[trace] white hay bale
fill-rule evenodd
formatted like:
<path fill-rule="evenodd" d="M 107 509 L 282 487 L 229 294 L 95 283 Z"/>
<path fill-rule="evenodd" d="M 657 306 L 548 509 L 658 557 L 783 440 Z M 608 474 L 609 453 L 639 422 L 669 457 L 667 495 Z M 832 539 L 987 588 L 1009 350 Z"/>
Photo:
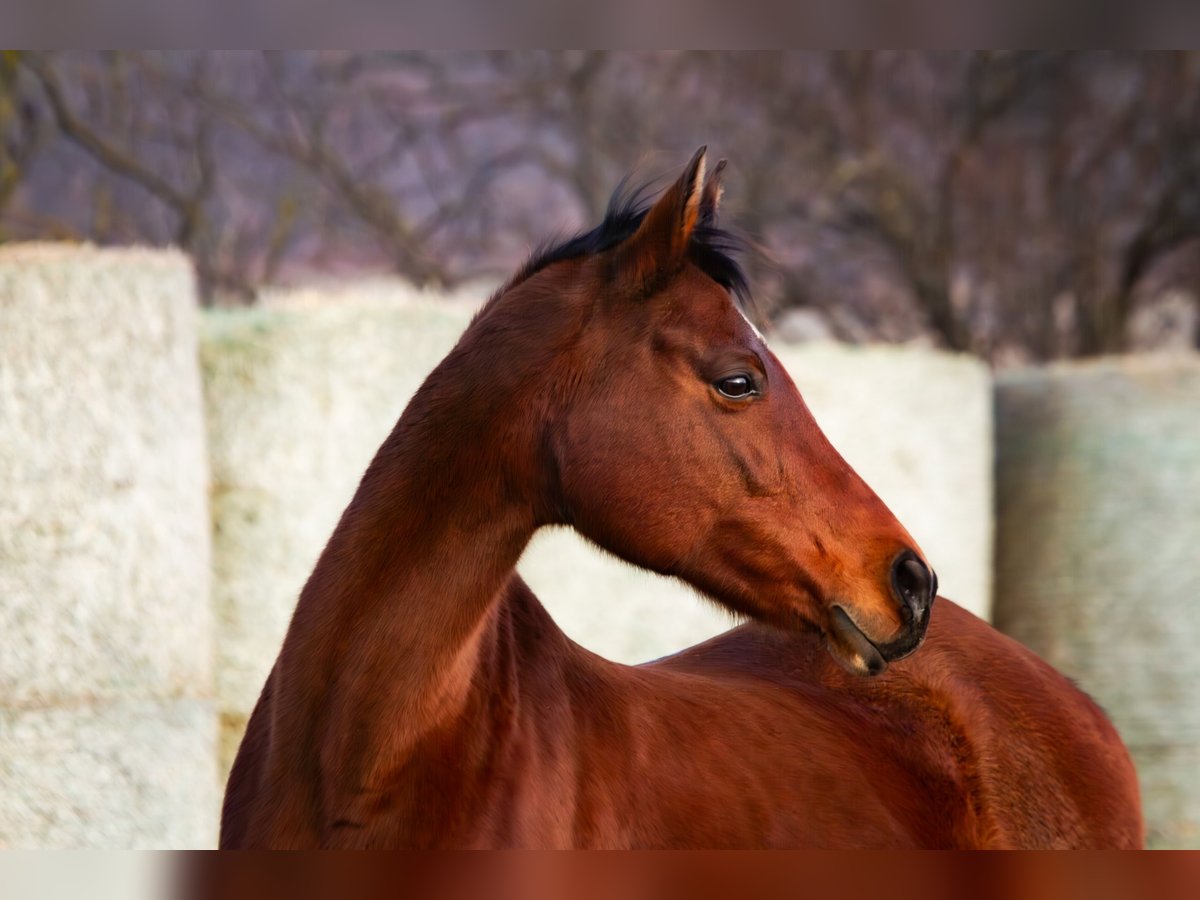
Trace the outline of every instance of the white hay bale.
<path fill-rule="evenodd" d="M 190 263 L 178 253 L 46 245 L 0 247 L 0 635 L 0 847 L 207 846 L 216 839 L 215 714 L 208 700 L 211 693 L 212 663 L 207 472 L 197 355 L 196 308 Z"/>
<path fill-rule="evenodd" d="M 196 311 L 190 264 L 180 253 L 142 250 L 111 250 L 61 245 L 17 245 L 0 248 L 0 635 L 0 706 L 30 706 L 89 698 L 207 694 L 211 676 L 207 475 L 196 348 Z"/>
<path fill-rule="evenodd" d="M 519 562 L 519 572 L 552 615 L 556 623 L 575 641 L 610 660 L 636 664 L 665 656 L 718 634 L 736 625 L 735 617 L 679 580 L 652 574 L 598 550 L 571 528 L 547 528 L 537 533 Z"/>
<path fill-rule="evenodd" d="M 1197 611 L 1200 577 L 1200 357 L 1187 358 L 1126 358 L 1007 373 L 997 382 L 997 517 L 996 620 L 999 627 L 1028 645 L 1078 682 L 1106 708 L 1133 752 L 1141 776 L 1151 844 L 1200 847 L 1200 615 Z"/>
<path fill-rule="evenodd" d="M 138 700 L 42 709 L 0 709 L 0 848 L 76 849 L 205 848 L 215 845 L 219 799 L 215 757 L 216 719 L 210 702 L 189 700 Z"/>

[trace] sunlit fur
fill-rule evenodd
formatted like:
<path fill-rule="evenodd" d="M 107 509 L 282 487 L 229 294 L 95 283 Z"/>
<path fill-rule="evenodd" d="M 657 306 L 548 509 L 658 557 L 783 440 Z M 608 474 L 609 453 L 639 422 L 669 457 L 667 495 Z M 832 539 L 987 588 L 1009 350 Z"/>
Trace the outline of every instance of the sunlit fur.
<path fill-rule="evenodd" d="M 1140 844 L 1142 827 L 1133 768 L 1116 733 L 1094 703 L 1034 655 L 944 599 L 921 617 L 906 615 L 889 576 L 900 553 L 921 554 L 910 536 L 826 441 L 786 373 L 733 302 L 745 285 L 714 223 L 719 184 L 702 181 L 702 152 L 653 206 L 619 207 L 597 231 L 542 254 L 489 303 L 413 399 L 368 470 L 307 583 L 240 750 L 226 793 L 221 840 L 223 847 L 1129 847 Z M 752 621 L 697 647 L 650 665 L 629 668 L 598 658 L 566 639 L 513 569 L 536 528 L 564 524 L 632 563 L 682 578 Z M 713 383 L 752 370 L 762 393 L 745 401 L 723 398 Z M 835 626 L 836 606 L 862 631 L 857 644 Z"/>

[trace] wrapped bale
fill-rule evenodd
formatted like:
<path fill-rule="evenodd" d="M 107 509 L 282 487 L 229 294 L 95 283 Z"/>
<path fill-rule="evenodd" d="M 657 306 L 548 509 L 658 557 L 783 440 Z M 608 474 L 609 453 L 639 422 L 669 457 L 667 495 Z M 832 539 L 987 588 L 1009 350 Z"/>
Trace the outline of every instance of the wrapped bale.
<path fill-rule="evenodd" d="M 213 729 L 196 715 L 180 721 L 171 703 L 202 704 L 211 694 L 211 626 L 207 473 L 196 349 L 196 308 L 190 263 L 178 253 L 53 245 L 16 245 L 0 249 L 0 631 L 5 637 L 0 663 L 0 708 L 7 724 L 0 745 L 5 814 L 0 823 L 0 846 L 36 844 L 42 838 L 56 846 L 97 846 L 118 835 L 156 840 L 141 822 L 173 820 L 184 824 L 158 833 L 161 846 L 205 846 L 216 834 L 192 809 L 216 804 Z M 141 767 L 140 781 L 112 782 L 100 804 L 63 808 L 64 796 L 34 790 L 23 807 L 9 803 L 18 784 L 70 783 L 61 736 L 105 721 L 112 732 L 93 752 L 97 770 Z M 118 740 L 117 708 L 132 700 L 158 700 L 164 729 L 195 743 L 198 768 L 180 790 L 156 791 L 178 775 L 176 762 Z M 50 730 L 20 722 L 53 721 Z"/>
<path fill-rule="evenodd" d="M 1025 643 L 1082 685 L 1109 713 L 1133 753 L 1140 773 L 1150 843 L 1154 846 L 1200 847 L 1200 657 L 1196 652 L 1200 626 L 1196 605 L 1200 590 L 1200 359 L 1126 358 L 1007 373 L 996 384 L 997 462 L 997 519 L 996 620 L 1000 628 Z"/>

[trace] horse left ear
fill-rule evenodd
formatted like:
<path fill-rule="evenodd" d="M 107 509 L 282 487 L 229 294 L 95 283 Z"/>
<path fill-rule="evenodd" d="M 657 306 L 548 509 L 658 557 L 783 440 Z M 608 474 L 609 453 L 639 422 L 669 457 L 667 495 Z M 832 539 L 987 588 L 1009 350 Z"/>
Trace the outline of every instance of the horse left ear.
<path fill-rule="evenodd" d="M 700 219 L 701 203 L 704 183 L 706 147 L 701 147 L 692 158 L 680 178 L 669 187 L 647 213 L 638 229 L 619 249 L 620 272 L 639 288 L 649 287 L 663 274 L 675 271 L 685 261 L 689 242 Z"/>
<path fill-rule="evenodd" d="M 698 221 L 701 226 L 711 228 L 716 227 L 718 209 L 724 192 L 723 179 L 723 174 L 727 164 L 727 159 L 720 159 L 705 181 L 699 204 L 698 215 Z"/>

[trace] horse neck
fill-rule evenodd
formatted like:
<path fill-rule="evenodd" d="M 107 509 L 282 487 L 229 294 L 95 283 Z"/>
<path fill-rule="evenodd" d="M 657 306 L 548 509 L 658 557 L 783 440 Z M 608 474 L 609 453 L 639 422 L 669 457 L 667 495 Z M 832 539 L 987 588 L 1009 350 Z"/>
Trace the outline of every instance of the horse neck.
<path fill-rule="evenodd" d="M 361 790 L 386 778 L 423 736 L 464 710 L 481 657 L 480 649 L 495 629 L 495 609 L 520 555 L 537 526 L 535 484 L 521 485 L 519 472 L 532 468 L 529 461 L 511 458 L 512 448 L 535 443 L 513 433 L 527 425 L 498 397 L 507 387 L 486 369 L 488 356 L 468 332 L 458 349 L 430 376 L 373 460 L 302 593 L 277 668 L 274 683 L 278 744 L 309 758 L 280 760 L 281 766 L 300 767 L 328 785 L 331 777 L 344 789 Z"/>

